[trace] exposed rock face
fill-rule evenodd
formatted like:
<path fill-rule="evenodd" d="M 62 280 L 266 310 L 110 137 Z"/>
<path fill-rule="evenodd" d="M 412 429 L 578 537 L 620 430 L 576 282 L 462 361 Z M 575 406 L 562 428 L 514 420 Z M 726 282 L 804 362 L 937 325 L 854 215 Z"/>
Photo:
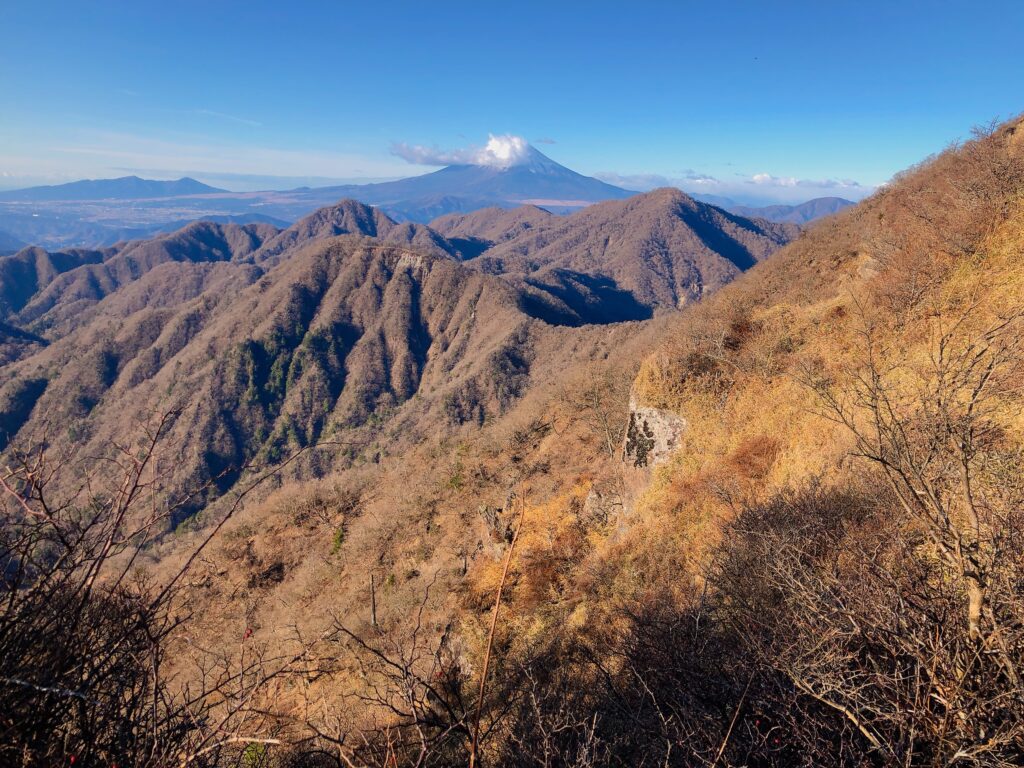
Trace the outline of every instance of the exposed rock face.
<path fill-rule="evenodd" d="M 640 406 L 631 397 L 629 421 L 623 452 L 623 461 L 637 467 L 655 466 L 666 460 L 676 448 L 686 426 L 685 419 L 668 410 Z"/>
<path fill-rule="evenodd" d="M 625 506 L 622 495 L 619 491 L 594 485 L 590 489 L 587 496 L 583 502 L 579 515 L 583 524 L 597 524 L 602 525 L 624 512 Z"/>
<path fill-rule="evenodd" d="M 512 508 L 512 501 L 516 497 L 512 491 L 504 507 L 499 507 L 484 505 L 479 506 L 479 513 L 484 521 L 493 540 L 500 543 L 510 544 L 514 535 L 514 516 Z"/>

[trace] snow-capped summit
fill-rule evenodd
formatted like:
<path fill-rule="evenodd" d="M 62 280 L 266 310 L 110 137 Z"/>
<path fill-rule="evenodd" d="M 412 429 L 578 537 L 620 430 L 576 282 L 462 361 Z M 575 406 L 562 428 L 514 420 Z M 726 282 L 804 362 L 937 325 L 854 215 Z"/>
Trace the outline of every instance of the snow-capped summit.
<path fill-rule="evenodd" d="M 320 189 L 316 192 L 349 197 L 384 208 L 393 216 L 426 221 L 444 213 L 472 210 L 489 206 L 531 203 L 555 209 L 575 209 L 594 202 L 629 197 L 634 193 L 578 173 L 554 161 L 519 136 L 491 134 L 483 147 L 444 153 L 417 147 L 402 147 L 401 154 L 422 164 L 429 156 L 430 164 L 445 162 L 447 166 L 428 174 L 390 182 Z"/>

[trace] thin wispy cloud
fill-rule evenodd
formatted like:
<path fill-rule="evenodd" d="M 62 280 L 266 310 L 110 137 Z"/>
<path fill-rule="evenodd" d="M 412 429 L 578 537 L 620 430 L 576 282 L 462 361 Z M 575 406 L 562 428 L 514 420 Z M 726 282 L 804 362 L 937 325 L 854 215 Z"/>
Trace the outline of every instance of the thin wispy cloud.
<path fill-rule="evenodd" d="M 295 176 L 291 175 L 236 173 L 198 168 L 158 168 L 120 166 L 110 169 L 120 175 L 138 175 L 145 178 L 162 179 L 175 179 L 185 176 L 194 178 L 209 184 L 239 192 L 289 189 L 302 186 L 317 187 L 351 184 L 362 184 L 397 180 L 400 176 L 373 177 L 361 176 L 340 177 L 315 175 Z"/>
<path fill-rule="evenodd" d="M 97 132 L 80 137 L 77 143 L 49 144 L 41 146 L 35 156 L 48 156 L 51 160 L 50 167 L 43 167 L 37 162 L 29 164 L 25 157 L 20 158 L 23 162 L 4 163 L 5 157 L 0 154 L 0 166 L 14 172 L 44 173 L 50 170 L 73 170 L 77 177 L 104 177 L 119 168 L 203 169 L 207 173 L 226 173 L 268 176 L 354 178 L 360 177 L 391 178 L 410 175 L 408 165 L 391 159 L 386 154 L 377 157 L 327 150 L 289 150 L 250 144 L 211 142 L 180 142 L 118 132 Z"/>
<path fill-rule="evenodd" d="M 758 173 L 747 179 L 746 183 L 764 187 L 809 187 L 825 189 L 838 189 L 863 190 L 869 188 L 852 179 L 802 179 L 794 177 L 780 177 L 765 173 Z"/>
<path fill-rule="evenodd" d="M 364 155 L 330 150 L 287 150 L 247 142 L 206 140 L 178 141 L 112 131 L 77 134 L 75 143 L 37 142 L 15 151 L 0 152 L 0 164 L 5 186 L 26 186 L 76 178 L 104 178 L 124 173 L 124 169 L 167 169 L 167 176 L 199 175 L 220 180 L 219 186 L 258 188 L 279 188 L 294 180 L 296 186 L 306 183 L 306 178 L 349 180 L 376 180 L 406 177 L 441 165 L 462 164 L 507 167 L 523 157 L 531 148 L 525 138 L 510 134 L 494 134 L 482 145 L 468 144 L 452 149 L 398 142 L 391 146 L 390 154 Z M 811 177 L 767 171 L 739 172 L 720 162 L 721 175 L 697 168 L 685 168 L 664 173 L 607 172 L 594 174 L 608 183 L 640 192 L 669 185 L 706 198 L 726 198 L 743 204 L 796 203 L 817 197 L 836 196 L 859 201 L 877 188 L 855 179 L 840 177 Z M 194 111 L 213 119 L 255 124 L 243 117 L 203 109 Z M 237 176 L 237 181 L 227 181 L 229 173 Z"/>
<path fill-rule="evenodd" d="M 602 172 L 594 175 L 605 182 L 631 190 L 646 191 L 662 187 L 674 187 L 685 188 L 685 185 L 698 186 L 707 186 L 721 183 L 718 179 L 711 175 L 691 170 L 687 170 L 671 175 L 653 174 L 622 174 L 611 172 Z"/>
<path fill-rule="evenodd" d="M 193 113 L 199 115 L 212 117 L 254 127 L 262 127 L 263 123 L 246 118 L 208 109 L 194 109 Z"/>
<path fill-rule="evenodd" d="M 711 174 L 690 169 L 670 174 L 625 174 L 613 172 L 606 172 L 595 174 L 597 178 L 623 188 L 643 192 L 662 187 L 676 187 L 693 194 L 745 204 L 758 205 L 774 203 L 799 203 L 816 197 L 837 196 L 858 200 L 872 193 L 876 187 L 850 179 L 837 179 L 833 178 L 815 179 L 761 173 L 747 174 L 732 174 L 727 178 L 720 178 Z"/>
<path fill-rule="evenodd" d="M 475 156 L 475 152 L 470 150 L 444 150 L 436 146 L 430 146 L 410 144 L 403 142 L 393 142 L 390 149 L 391 154 L 404 160 L 410 164 L 436 166 L 471 164 Z"/>

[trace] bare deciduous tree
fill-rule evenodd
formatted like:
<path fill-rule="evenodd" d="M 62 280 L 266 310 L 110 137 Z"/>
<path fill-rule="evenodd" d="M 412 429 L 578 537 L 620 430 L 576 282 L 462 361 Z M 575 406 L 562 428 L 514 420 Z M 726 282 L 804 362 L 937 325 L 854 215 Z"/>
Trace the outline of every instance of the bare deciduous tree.
<path fill-rule="evenodd" d="M 211 765 L 222 753 L 249 744 L 276 744 L 274 719 L 260 709 L 261 698 L 276 679 L 303 665 L 304 657 L 271 657 L 259 650 L 234 659 L 210 653 L 202 656 L 204 664 L 196 681 L 180 689 L 166 675 L 169 641 L 188 618 L 175 607 L 184 574 L 247 495 L 281 468 L 250 469 L 216 522 L 166 583 L 151 582 L 139 566 L 150 546 L 160 537 L 189 498 L 172 498 L 159 468 L 175 412 L 155 416 L 135 440 L 112 444 L 105 455 L 72 460 L 52 452 L 45 444 L 9 454 L 9 462 L 0 472 L 2 511 L 0 543 L 0 761 L 11 766 L 47 766 L 67 763 L 131 766 Z"/>

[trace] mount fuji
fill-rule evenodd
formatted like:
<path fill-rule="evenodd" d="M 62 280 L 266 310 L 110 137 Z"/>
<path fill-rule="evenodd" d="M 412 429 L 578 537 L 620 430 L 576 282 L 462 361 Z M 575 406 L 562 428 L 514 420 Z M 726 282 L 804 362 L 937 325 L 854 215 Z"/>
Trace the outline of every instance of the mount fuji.
<path fill-rule="evenodd" d="M 450 156 L 455 162 L 428 174 L 388 182 L 319 188 L 310 191 L 322 196 L 337 198 L 350 197 L 381 208 L 396 218 L 426 222 L 446 213 L 465 212 L 496 205 L 506 207 L 528 204 L 537 205 L 558 213 L 571 212 L 596 202 L 628 198 L 635 193 L 578 173 L 556 162 L 518 137 L 492 137 L 486 147 L 473 153 L 458 153 Z"/>
<path fill-rule="evenodd" d="M 123 240 L 150 236 L 180 227 L 186 221 L 205 219 L 242 224 L 256 221 L 286 225 L 347 197 L 380 209 L 395 221 L 427 223 L 444 214 L 465 213 L 489 207 L 511 208 L 530 203 L 554 213 L 570 213 L 597 202 L 627 198 L 637 194 L 565 168 L 517 136 L 492 136 L 484 148 L 443 153 L 416 147 L 401 147 L 413 163 L 445 166 L 433 172 L 388 182 L 233 193 L 186 178 L 171 182 L 146 180 L 131 177 L 16 190 L 0 194 L 0 226 L 13 240 L 54 248 L 107 245 Z"/>

